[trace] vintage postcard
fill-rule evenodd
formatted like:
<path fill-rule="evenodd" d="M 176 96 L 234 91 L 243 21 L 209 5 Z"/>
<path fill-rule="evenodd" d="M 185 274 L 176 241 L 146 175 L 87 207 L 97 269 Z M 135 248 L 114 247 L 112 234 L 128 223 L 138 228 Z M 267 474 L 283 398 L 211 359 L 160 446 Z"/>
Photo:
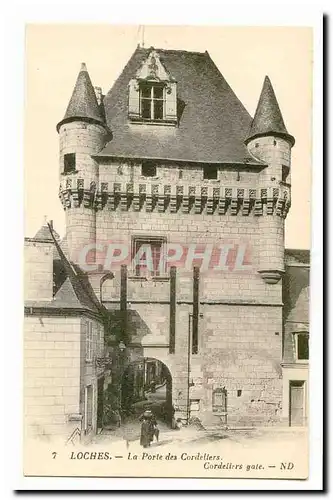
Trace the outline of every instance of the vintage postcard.
<path fill-rule="evenodd" d="M 24 366 L 24 476 L 42 476 L 276 479 L 307 479 L 309 474 L 308 423 L 310 398 L 308 382 L 311 363 L 309 312 L 311 151 L 313 33 L 311 27 L 144 26 L 47 24 L 31 24 L 26 27 L 25 233 Z"/>

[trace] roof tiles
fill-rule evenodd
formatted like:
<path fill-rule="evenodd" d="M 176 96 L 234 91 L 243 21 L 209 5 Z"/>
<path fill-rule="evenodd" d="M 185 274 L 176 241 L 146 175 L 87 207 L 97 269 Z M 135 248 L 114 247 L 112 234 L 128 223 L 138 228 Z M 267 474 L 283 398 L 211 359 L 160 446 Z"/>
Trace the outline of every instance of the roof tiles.
<path fill-rule="evenodd" d="M 264 82 L 254 118 L 251 125 L 246 141 L 247 142 L 256 137 L 271 134 L 282 136 L 289 140 L 293 146 L 294 145 L 295 139 L 288 133 L 282 115 L 273 87 L 268 76 L 266 76 Z"/>
<path fill-rule="evenodd" d="M 63 120 L 58 123 L 57 128 L 58 132 L 61 125 L 73 119 L 87 119 L 99 123 L 104 124 L 103 114 L 98 104 L 94 88 L 87 70 L 86 66 L 83 62 L 70 100 Z"/>
<path fill-rule="evenodd" d="M 98 155 L 102 156 L 137 158 L 165 159 L 194 162 L 219 163 L 256 163 L 255 159 L 250 159 L 244 142 L 252 121 L 251 117 L 219 71 L 207 52 L 202 53 L 171 50 L 153 49 L 159 54 L 160 60 L 169 74 L 177 81 L 178 126 L 156 126 L 130 123 L 128 119 L 128 84 L 135 76 L 137 71 L 152 49 L 138 47 L 111 89 L 104 98 L 104 105 L 107 124 L 113 133 L 113 138 Z"/>

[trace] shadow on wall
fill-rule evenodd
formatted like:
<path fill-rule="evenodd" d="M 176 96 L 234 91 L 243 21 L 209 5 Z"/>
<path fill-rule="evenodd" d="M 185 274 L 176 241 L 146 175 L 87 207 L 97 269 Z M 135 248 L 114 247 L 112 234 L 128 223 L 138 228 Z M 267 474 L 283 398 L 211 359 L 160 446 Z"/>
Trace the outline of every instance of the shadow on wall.
<path fill-rule="evenodd" d="M 290 314 L 295 308 L 299 309 L 300 314 L 302 309 L 302 317 L 300 317 L 299 321 L 308 321 L 308 297 L 309 277 L 309 269 L 300 267 L 292 267 L 287 270 L 284 280 L 285 280 L 284 287 L 284 297 L 285 315 L 287 319 Z M 300 304 L 300 298 L 305 300 L 301 300 L 302 304 Z"/>
<path fill-rule="evenodd" d="M 135 345 L 139 347 L 145 335 L 152 334 L 148 326 L 137 311 L 133 310 L 128 310 L 125 312 L 118 310 L 108 311 L 108 325 L 105 334 L 105 343 L 108 344 L 113 345 L 123 341 L 126 345 L 132 342 L 135 337 Z M 143 357 L 143 347 L 140 352 Z M 122 332 L 125 324 L 126 331 Z"/>

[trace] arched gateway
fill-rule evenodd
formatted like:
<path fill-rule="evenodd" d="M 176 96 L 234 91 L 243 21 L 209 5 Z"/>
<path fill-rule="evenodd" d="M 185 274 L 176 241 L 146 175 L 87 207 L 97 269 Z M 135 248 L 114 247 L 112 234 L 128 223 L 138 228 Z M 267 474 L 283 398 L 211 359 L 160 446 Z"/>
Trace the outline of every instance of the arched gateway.
<path fill-rule="evenodd" d="M 145 357 L 140 357 L 128 363 L 122 372 L 120 403 L 122 420 L 125 421 L 141 414 L 144 408 L 148 407 L 152 410 L 156 417 L 171 426 L 173 414 L 172 395 L 172 377 L 169 369 L 163 362 L 155 358 Z"/>
<path fill-rule="evenodd" d="M 145 356 L 132 350 L 125 353 L 119 358 L 114 357 L 113 361 L 110 365 L 110 369 L 103 383 L 104 388 L 103 393 L 98 399 L 99 417 L 99 428 L 112 429 L 128 424 L 137 420 L 140 414 L 148 407 L 152 410 L 158 420 L 171 427 L 174 412 L 172 392 L 172 376 L 170 370 L 165 363 L 156 358 Z"/>

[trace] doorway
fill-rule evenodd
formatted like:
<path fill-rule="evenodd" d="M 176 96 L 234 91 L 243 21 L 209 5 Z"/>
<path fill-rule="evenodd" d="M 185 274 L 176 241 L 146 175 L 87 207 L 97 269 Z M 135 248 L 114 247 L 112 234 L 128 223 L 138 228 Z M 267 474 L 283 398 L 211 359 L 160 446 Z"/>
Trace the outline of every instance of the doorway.
<path fill-rule="evenodd" d="M 305 381 L 299 380 L 295 381 L 289 381 L 289 426 L 300 426 L 304 425 L 305 409 Z"/>
<path fill-rule="evenodd" d="M 97 430 L 102 429 L 103 425 L 103 408 L 104 382 L 104 377 L 100 377 L 97 382 Z"/>
<path fill-rule="evenodd" d="M 85 387 L 85 433 L 87 433 L 92 429 L 93 417 L 93 387 L 94 386 L 90 385 Z"/>

